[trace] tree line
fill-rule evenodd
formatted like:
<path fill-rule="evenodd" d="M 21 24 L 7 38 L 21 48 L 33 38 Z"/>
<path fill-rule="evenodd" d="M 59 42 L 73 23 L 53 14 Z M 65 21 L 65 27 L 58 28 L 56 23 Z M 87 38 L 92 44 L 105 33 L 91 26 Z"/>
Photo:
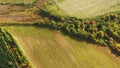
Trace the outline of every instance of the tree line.
<path fill-rule="evenodd" d="M 11 33 L 7 31 L 2 28 L 0 28 L 0 68 L 27 68 L 27 67 L 31 68 L 30 64 L 29 63 L 25 57 L 20 50 L 15 40 L 11 34 Z"/>
<path fill-rule="evenodd" d="M 119 42 L 120 44 L 119 40 L 120 42 L 120 14 L 109 14 L 101 16 L 95 20 L 80 19 L 80 18 L 65 16 L 67 17 L 63 16 L 58 16 L 54 14 L 51 14 L 51 13 L 44 10 L 44 11 L 39 12 L 42 14 L 44 14 L 42 15 L 46 18 L 49 18 L 45 20 L 36 21 L 36 24 L 42 26 L 53 27 L 51 28 L 60 30 L 65 33 L 71 36 L 75 36 L 77 38 L 83 38 L 88 40 L 96 44 L 98 44 L 104 46 L 108 46 L 113 50 L 114 50 L 118 53 L 120 53 L 120 47 Z"/>

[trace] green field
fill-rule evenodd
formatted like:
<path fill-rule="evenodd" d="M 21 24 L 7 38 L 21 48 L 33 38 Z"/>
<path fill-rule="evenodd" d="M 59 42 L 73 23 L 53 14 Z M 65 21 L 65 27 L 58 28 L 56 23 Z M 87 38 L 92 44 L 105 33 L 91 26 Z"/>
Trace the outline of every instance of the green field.
<path fill-rule="evenodd" d="M 61 34 L 61 32 L 53 30 L 46 29 L 44 28 L 40 28 L 32 26 L 8 26 L 4 29 L 10 30 L 13 34 L 18 42 L 19 45 L 23 52 L 26 56 L 28 59 L 32 64 L 34 68 L 68 68 L 119 68 L 120 66 L 120 57 L 117 57 L 111 53 L 109 49 L 106 47 L 98 47 L 95 45 L 89 43 L 77 41 L 65 35 Z"/>
<path fill-rule="evenodd" d="M 69 14 L 73 15 L 71 16 L 85 17 L 93 17 L 99 15 L 101 15 L 107 13 L 113 12 L 120 11 L 120 0 L 111 0 L 113 1 L 109 0 L 73 0 L 75 1 L 71 0 L 65 0 L 65 1 L 58 3 L 57 3 L 60 8 Z M 55 0 L 56 2 L 60 0 Z"/>

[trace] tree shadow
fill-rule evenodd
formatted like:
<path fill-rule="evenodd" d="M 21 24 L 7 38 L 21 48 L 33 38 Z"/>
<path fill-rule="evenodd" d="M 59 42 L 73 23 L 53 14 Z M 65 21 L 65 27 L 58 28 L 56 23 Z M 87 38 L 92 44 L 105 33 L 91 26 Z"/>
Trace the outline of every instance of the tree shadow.
<path fill-rule="evenodd" d="M 120 56 L 120 52 L 115 48 L 109 45 L 110 46 L 108 46 L 111 52 L 112 53 L 117 57 L 119 57 Z"/>

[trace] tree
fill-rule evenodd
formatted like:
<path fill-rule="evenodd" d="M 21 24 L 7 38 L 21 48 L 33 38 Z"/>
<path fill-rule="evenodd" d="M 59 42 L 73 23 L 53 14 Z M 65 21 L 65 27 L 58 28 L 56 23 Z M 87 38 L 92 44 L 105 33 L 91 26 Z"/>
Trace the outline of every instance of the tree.
<path fill-rule="evenodd" d="M 109 39 L 109 45 L 112 46 L 114 45 L 114 40 L 111 36 Z"/>
<path fill-rule="evenodd" d="M 118 16 L 117 14 L 110 14 L 110 20 L 115 21 L 116 18 L 117 20 Z"/>
<path fill-rule="evenodd" d="M 104 37 L 105 34 L 104 33 L 101 29 L 97 34 L 97 36 L 99 39 Z"/>
<path fill-rule="evenodd" d="M 101 24 L 98 24 L 97 28 L 99 29 L 97 30 L 101 30 L 105 31 L 105 25 L 104 25 L 100 23 Z"/>

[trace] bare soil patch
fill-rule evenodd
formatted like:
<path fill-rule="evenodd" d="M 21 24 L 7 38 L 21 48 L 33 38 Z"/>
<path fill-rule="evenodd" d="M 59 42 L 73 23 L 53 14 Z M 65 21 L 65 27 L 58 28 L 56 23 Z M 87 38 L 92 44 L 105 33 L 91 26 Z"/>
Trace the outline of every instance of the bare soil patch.
<path fill-rule="evenodd" d="M 8 15 L 4 15 L 0 16 L 0 21 L 1 23 L 6 22 L 12 23 L 15 22 L 34 22 L 34 21 L 39 19 L 39 16 L 38 15 L 24 14 L 6 14 Z"/>
<path fill-rule="evenodd" d="M 4 14 L 8 14 L 11 10 L 9 9 L 12 8 L 8 5 L 0 5 L 0 15 Z"/>
<path fill-rule="evenodd" d="M 28 7 L 17 5 L 11 5 L 8 4 L 4 5 L 0 5 L 0 23 L 3 23 L 8 22 L 6 23 L 10 22 L 8 23 L 19 22 L 33 22 L 39 19 L 40 17 L 37 13 L 38 10 L 37 9 L 33 10 L 35 9 L 31 7 L 26 8 Z"/>

